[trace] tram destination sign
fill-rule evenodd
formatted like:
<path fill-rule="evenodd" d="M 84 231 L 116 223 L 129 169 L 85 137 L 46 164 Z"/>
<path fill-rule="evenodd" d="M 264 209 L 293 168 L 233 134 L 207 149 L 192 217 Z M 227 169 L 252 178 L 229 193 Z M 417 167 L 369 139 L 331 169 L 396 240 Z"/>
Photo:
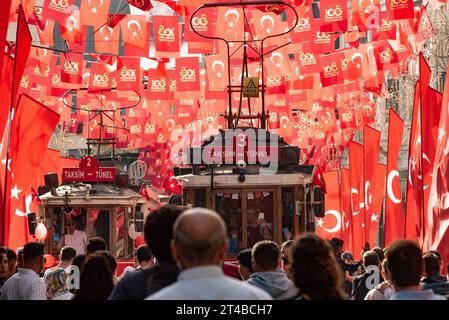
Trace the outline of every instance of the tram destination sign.
<path fill-rule="evenodd" d="M 80 161 L 79 168 L 63 168 L 62 173 L 62 181 L 65 182 L 115 182 L 116 178 L 116 171 L 117 171 L 115 167 L 100 167 L 99 162 L 96 158 L 88 156 L 84 158 Z"/>

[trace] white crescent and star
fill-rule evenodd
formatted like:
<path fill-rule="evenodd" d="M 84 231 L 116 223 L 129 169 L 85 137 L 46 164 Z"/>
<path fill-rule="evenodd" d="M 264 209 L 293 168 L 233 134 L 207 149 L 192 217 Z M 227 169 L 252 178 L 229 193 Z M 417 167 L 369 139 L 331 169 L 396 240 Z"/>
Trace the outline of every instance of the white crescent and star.
<path fill-rule="evenodd" d="M 393 191 L 393 187 L 392 186 L 395 177 L 399 178 L 399 173 L 397 170 L 393 170 L 388 174 L 387 183 L 387 193 L 390 199 L 393 203 L 397 204 L 401 203 L 402 199 L 401 198 L 397 198 Z"/>

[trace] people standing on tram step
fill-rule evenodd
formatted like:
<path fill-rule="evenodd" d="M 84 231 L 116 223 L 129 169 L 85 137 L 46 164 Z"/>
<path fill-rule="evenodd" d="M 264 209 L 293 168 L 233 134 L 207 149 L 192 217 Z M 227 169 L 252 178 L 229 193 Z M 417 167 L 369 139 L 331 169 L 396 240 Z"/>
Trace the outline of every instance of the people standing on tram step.
<path fill-rule="evenodd" d="M 195 208 L 183 212 L 177 219 L 173 228 L 173 238 L 171 247 L 173 257 L 182 270 L 176 282 L 148 297 L 149 300 L 267 300 L 272 300 L 271 295 L 260 289 L 238 280 L 228 277 L 223 273 L 222 266 L 227 250 L 227 235 L 225 223 L 218 213 L 204 208 Z"/>
<path fill-rule="evenodd" d="M 347 298 L 343 286 L 342 275 L 342 271 L 332 251 L 332 247 L 328 241 L 320 238 L 314 234 L 308 233 L 303 235 L 296 241 L 291 253 L 292 261 L 289 270 L 296 286 L 299 290 L 299 294 L 295 300 L 343 300 Z"/>
<path fill-rule="evenodd" d="M 19 268 L 18 272 L 6 281 L 3 286 L 1 292 L 1 300 L 47 300 L 46 287 L 43 279 L 39 278 L 39 275 L 43 269 L 44 263 L 44 244 L 35 242 L 31 242 L 24 245 L 23 256 L 23 267 Z"/>
<path fill-rule="evenodd" d="M 394 292 L 394 288 L 388 273 L 388 271 L 386 267 L 386 260 L 384 259 L 381 264 L 382 269 L 381 270 L 382 279 L 384 279 L 384 281 L 379 284 L 374 288 L 369 291 L 364 300 L 387 300 L 392 296 Z"/>
<path fill-rule="evenodd" d="M 111 300 L 141 300 L 163 288 L 175 282 L 179 273 L 179 269 L 173 258 L 170 247 L 173 236 L 173 226 L 179 215 L 183 212 L 184 208 L 174 205 L 167 205 L 160 208 L 149 214 L 146 218 L 144 226 L 144 237 L 155 258 L 155 266 L 148 268 L 142 268 L 128 273 L 118 282 L 109 298 Z"/>
<path fill-rule="evenodd" d="M 420 283 L 423 270 L 423 260 L 421 250 L 416 242 L 408 240 L 397 240 L 390 245 L 386 253 L 387 269 L 396 292 L 391 296 L 390 300 L 446 300 L 442 295 L 437 295 L 430 289 L 422 290 Z"/>
<path fill-rule="evenodd" d="M 253 272 L 252 265 L 252 249 L 244 249 L 239 252 L 236 258 L 237 258 L 238 262 L 238 270 L 241 277 L 241 279 L 245 281 L 249 279 L 249 278 Z"/>
<path fill-rule="evenodd" d="M 15 251 L 9 248 L 6 248 L 8 261 L 8 265 L 9 275 L 8 277 L 10 277 L 16 273 L 17 271 L 17 255 Z"/>
<path fill-rule="evenodd" d="M 66 246 L 61 249 L 59 256 L 60 261 L 58 265 L 54 267 L 47 269 L 44 274 L 44 280 L 46 285 L 47 291 L 47 295 L 48 299 L 59 300 L 70 300 L 73 296 L 73 294 L 69 292 L 69 289 L 67 285 L 67 281 L 69 274 L 69 267 L 71 266 L 76 255 L 76 251 L 74 248 Z"/>
<path fill-rule="evenodd" d="M 380 264 L 379 257 L 377 253 L 373 251 L 368 251 L 364 253 L 362 258 L 363 264 L 364 273 L 358 276 L 353 279 L 353 287 L 351 295 L 355 300 L 364 300 L 366 296 L 370 289 L 370 283 L 375 272 L 377 272 L 379 278 L 377 279 L 379 283 L 384 282 L 379 273 L 380 269 Z"/>
<path fill-rule="evenodd" d="M 114 273 L 108 260 L 102 253 L 95 253 L 90 256 L 90 258 L 86 261 L 80 276 L 80 286 L 72 300 L 106 300 L 112 291 L 114 286 Z"/>
<path fill-rule="evenodd" d="M 449 298 L 449 282 L 447 281 L 447 277 L 440 275 L 441 265 L 441 258 L 431 251 L 423 255 L 424 267 L 424 277 L 420 280 L 424 290 L 431 289 L 435 293 Z"/>
<path fill-rule="evenodd" d="M 274 300 L 286 300 L 291 299 L 297 295 L 298 291 L 293 282 L 289 279 L 284 271 L 279 267 L 281 258 L 281 251 L 279 247 L 274 241 L 265 240 L 255 244 L 255 245 L 252 249 L 252 268 L 254 271 L 247 281 L 250 284 L 262 289 L 271 295 Z"/>
<path fill-rule="evenodd" d="M 107 250 L 107 245 L 105 241 L 105 240 L 100 237 L 93 237 L 89 238 L 86 248 L 86 259 L 88 260 L 92 254 L 93 254 L 97 251 L 102 251 Z"/>
<path fill-rule="evenodd" d="M 5 247 L 0 247 L 0 289 L 1 289 L 4 283 L 8 280 L 10 276 L 8 260 L 7 253 L 7 248 Z"/>
<path fill-rule="evenodd" d="M 68 246 L 73 248 L 76 250 L 77 254 L 85 254 L 86 252 L 87 238 L 86 232 L 77 229 L 77 222 L 75 219 L 71 219 L 66 222 L 67 229 L 67 233 L 64 237 L 64 246 Z"/>

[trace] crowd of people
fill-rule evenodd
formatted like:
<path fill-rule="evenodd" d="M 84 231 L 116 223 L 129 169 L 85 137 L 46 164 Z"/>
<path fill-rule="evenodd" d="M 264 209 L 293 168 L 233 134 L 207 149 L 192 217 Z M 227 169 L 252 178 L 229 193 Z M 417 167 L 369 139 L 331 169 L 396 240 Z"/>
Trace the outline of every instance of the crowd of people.
<path fill-rule="evenodd" d="M 0 246 L 0 300 L 9 300 L 202 300 L 347 300 L 444 300 L 449 298 L 449 283 L 447 278 L 441 274 L 443 267 L 439 253 L 435 251 L 422 253 L 417 243 L 409 240 L 397 240 L 387 248 L 365 248 L 361 261 L 355 261 L 352 252 L 343 252 L 344 242 L 337 238 L 325 240 L 312 233 L 305 233 L 295 240 L 289 240 L 280 247 L 277 243 L 267 240 L 258 242 L 251 248 L 240 251 L 237 256 L 238 272 L 234 272 L 225 261 L 228 250 L 226 225 L 220 215 L 208 209 L 198 208 L 185 210 L 180 207 L 171 205 L 159 208 L 146 217 L 144 228 L 145 245 L 139 246 L 136 251 L 136 269 L 128 268 L 120 277 L 116 278 L 117 262 L 108 250 L 106 242 L 100 237 L 89 238 L 81 253 L 71 246 L 62 247 L 57 266 L 44 269 L 44 244 L 32 241 L 16 251 Z"/>

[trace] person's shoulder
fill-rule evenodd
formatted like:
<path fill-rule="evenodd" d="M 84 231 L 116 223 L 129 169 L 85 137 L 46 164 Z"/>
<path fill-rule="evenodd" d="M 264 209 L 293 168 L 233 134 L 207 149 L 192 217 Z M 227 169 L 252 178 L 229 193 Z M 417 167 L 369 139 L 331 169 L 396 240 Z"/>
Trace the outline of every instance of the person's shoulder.
<path fill-rule="evenodd" d="M 249 295 L 248 299 L 249 298 L 265 300 L 272 300 L 272 297 L 265 291 L 253 285 L 246 281 L 246 282 L 241 281 L 233 278 L 227 277 L 227 281 L 229 285 L 233 287 L 236 291 L 236 294 L 240 293 Z"/>
<path fill-rule="evenodd" d="M 174 300 L 178 299 L 179 294 L 182 290 L 182 289 L 179 284 L 179 283 L 176 282 L 152 294 L 145 298 L 145 300 Z"/>

